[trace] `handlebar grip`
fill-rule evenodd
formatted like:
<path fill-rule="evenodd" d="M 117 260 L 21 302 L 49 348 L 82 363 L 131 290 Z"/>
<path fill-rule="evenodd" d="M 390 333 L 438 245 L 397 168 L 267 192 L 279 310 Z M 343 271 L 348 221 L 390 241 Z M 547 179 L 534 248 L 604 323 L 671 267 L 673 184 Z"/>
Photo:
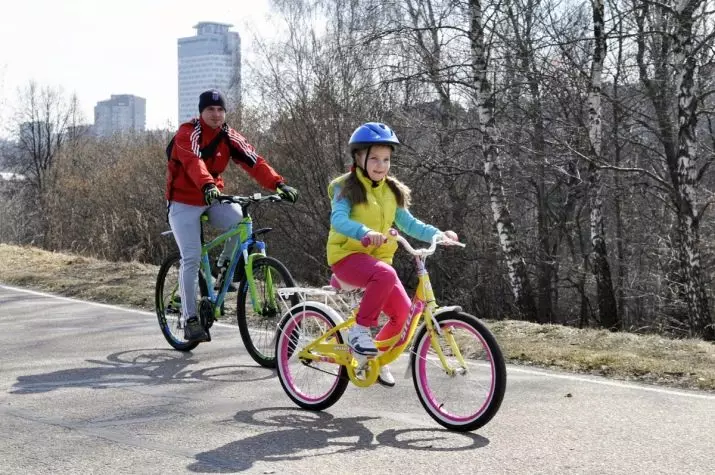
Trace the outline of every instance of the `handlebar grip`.
<path fill-rule="evenodd" d="M 382 244 L 381 245 L 387 242 L 389 240 L 396 239 L 399 234 L 397 230 L 393 228 L 392 228 L 388 231 L 389 237 L 385 238 Z M 367 247 L 371 244 L 371 240 L 369 239 L 367 235 L 366 235 L 362 237 L 360 241 L 363 246 Z"/>
<path fill-rule="evenodd" d="M 222 203 L 230 202 L 233 200 L 233 196 L 231 195 L 220 194 L 216 199 L 218 201 Z"/>

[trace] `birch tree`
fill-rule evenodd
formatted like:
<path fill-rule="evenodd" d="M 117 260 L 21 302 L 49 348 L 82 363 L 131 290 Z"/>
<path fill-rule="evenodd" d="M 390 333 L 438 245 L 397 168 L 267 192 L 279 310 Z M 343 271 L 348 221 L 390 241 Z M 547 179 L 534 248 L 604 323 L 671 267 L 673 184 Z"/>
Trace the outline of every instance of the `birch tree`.
<path fill-rule="evenodd" d="M 593 51 L 588 98 L 588 124 L 592 158 L 589 167 L 589 182 L 588 191 L 591 210 L 590 217 L 590 230 L 592 249 L 590 258 L 592 271 L 596 279 L 597 303 L 600 323 L 603 327 L 615 330 L 621 329 L 621 324 L 618 313 L 607 254 L 603 210 L 603 186 L 601 182 L 601 171 L 595 163 L 601 161 L 602 125 L 601 89 L 603 65 L 607 47 L 606 36 L 604 29 L 604 0 L 591 0 L 593 15 Z"/>
<path fill-rule="evenodd" d="M 679 262 L 688 312 L 689 331 L 692 336 L 701 336 L 708 340 L 715 340 L 715 336 L 701 260 L 700 223 L 704 210 L 698 203 L 698 190 L 700 182 L 709 162 L 702 166 L 698 160 L 696 133 L 698 100 L 694 87 L 694 80 L 697 68 L 697 51 L 712 42 L 714 31 L 696 32 L 694 28 L 697 13 L 703 4 L 703 0 L 684 0 L 670 4 L 642 2 L 635 4 L 635 16 L 637 28 L 637 61 L 640 79 L 654 108 L 665 159 L 667 180 L 670 184 L 670 198 L 677 217 Z M 658 34 L 657 48 L 648 48 L 648 36 Z M 671 110 L 677 110 L 675 120 L 671 114 Z"/>
<path fill-rule="evenodd" d="M 468 0 L 468 10 L 470 23 L 469 32 L 471 51 L 471 66 L 473 79 L 473 93 L 476 99 L 478 111 L 478 125 L 480 136 L 479 148 L 484 158 L 484 177 L 488 190 L 491 208 L 501 248 L 507 264 L 509 280 L 514 297 L 515 303 L 523 318 L 535 321 L 537 312 L 532 289 L 528 276 L 526 265 L 516 239 L 516 231 L 506 200 L 499 162 L 498 132 L 494 116 L 494 100 L 487 74 L 488 61 L 485 46 L 483 23 L 483 13 L 481 0 Z"/>

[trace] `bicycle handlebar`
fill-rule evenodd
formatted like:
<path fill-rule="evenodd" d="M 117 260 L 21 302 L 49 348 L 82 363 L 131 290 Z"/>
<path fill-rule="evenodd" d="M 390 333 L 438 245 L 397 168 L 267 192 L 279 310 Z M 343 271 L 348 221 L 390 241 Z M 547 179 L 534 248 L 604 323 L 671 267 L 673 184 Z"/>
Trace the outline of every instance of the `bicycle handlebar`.
<path fill-rule="evenodd" d="M 221 194 L 216 199 L 222 203 L 236 203 L 242 206 L 245 206 L 252 203 L 259 203 L 264 201 L 277 202 L 282 201 L 282 197 L 278 194 L 264 195 L 260 193 L 255 193 L 250 196 L 226 195 Z"/>
<path fill-rule="evenodd" d="M 447 246 L 454 246 L 465 247 L 466 244 L 449 239 L 442 233 L 437 233 L 432 237 L 430 248 L 414 249 L 410 243 L 398 233 L 398 231 L 393 228 L 389 230 L 388 239 L 393 239 L 402 245 L 405 250 L 414 256 L 419 256 L 419 257 L 432 255 L 435 252 L 437 244 L 441 244 Z M 370 242 L 365 235 L 361 240 L 362 245 L 366 247 L 370 244 Z"/>

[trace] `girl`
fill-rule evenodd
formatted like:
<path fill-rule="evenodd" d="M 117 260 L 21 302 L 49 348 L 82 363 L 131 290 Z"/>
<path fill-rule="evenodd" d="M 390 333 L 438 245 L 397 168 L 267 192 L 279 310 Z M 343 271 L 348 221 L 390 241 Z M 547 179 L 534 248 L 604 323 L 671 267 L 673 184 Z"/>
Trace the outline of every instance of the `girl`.
<path fill-rule="evenodd" d="M 377 335 L 376 340 L 390 339 L 400 331 L 409 314 L 410 300 L 391 263 L 398 244 L 385 238 L 387 232 L 394 225 L 404 233 L 416 239 L 429 242 L 439 230 L 416 219 L 408 210 L 410 202 L 410 190 L 402 183 L 388 175 L 392 151 L 401 144 L 392 129 L 385 124 L 370 122 L 359 126 L 350 137 L 349 146 L 353 162 L 350 172 L 335 179 L 329 185 L 328 192 L 331 199 L 331 225 L 327 246 L 328 263 L 337 279 L 347 284 L 365 289 L 355 323 L 348 332 L 348 343 L 355 354 L 363 358 L 376 355 L 378 351 L 371 337 L 370 328 L 377 325 L 380 312 L 384 312 L 389 320 Z M 378 381 L 385 386 L 394 386 L 395 382 L 387 366 L 382 366 Z M 445 231 L 445 236 L 456 241 L 458 236 L 452 231 Z"/>

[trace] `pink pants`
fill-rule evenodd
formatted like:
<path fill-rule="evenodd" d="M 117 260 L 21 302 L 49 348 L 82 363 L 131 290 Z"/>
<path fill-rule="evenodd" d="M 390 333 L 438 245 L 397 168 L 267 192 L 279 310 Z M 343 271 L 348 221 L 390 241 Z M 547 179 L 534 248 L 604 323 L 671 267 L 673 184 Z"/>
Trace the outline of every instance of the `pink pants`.
<path fill-rule="evenodd" d="M 357 324 L 369 327 L 377 326 L 380 313 L 382 310 L 389 319 L 377 335 L 375 340 L 386 340 L 398 334 L 407 318 L 410 310 L 410 300 L 393 267 L 367 254 L 356 253 L 343 258 L 332 266 L 332 270 L 336 277 L 345 283 L 366 289 L 356 317 Z"/>

